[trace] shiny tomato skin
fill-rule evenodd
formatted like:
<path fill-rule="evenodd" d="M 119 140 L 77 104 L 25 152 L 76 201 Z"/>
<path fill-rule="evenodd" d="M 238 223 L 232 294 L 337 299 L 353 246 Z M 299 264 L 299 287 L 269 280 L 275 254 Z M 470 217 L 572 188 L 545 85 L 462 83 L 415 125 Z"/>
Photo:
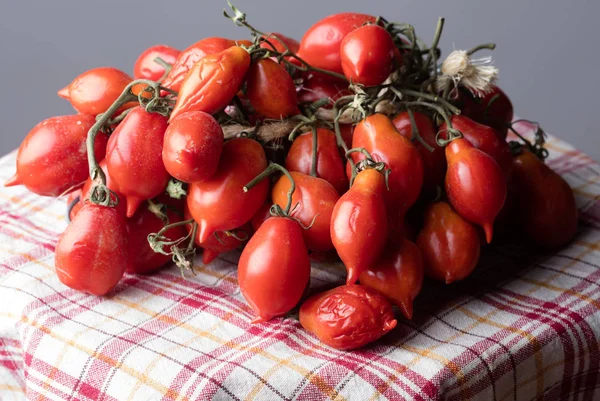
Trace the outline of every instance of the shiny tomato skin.
<path fill-rule="evenodd" d="M 235 96 L 243 82 L 250 65 L 250 54 L 241 47 L 233 46 L 219 53 L 206 56 L 192 67 L 181 85 L 177 100 L 170 117 L 172 121 L 179 115 L 189 111 L 201 111 L 212 114 L 224 108 Z"/>
<path fill-rule="evenodd" d="M 179 93 L 182 84 L 190 70 L 193 68 L 196 63 L 206 56 L 219 53 L 237 44 L 234 40 L 218 37 L 211 37 L 202 39 L 180 52 L 176 60 L 173 64 L 171 70 L 161 85 Z"/>
<path fill-rule="evenodd" d="M 77 77 L 66 87 L 58 91 L 59 96 L 69 101 L 73 107 L 78 113 L 96 116 L 107 111 L 114 102 L 121 94 L 127 85 L 129 85 L 133 80 L 129 75 L 122 71 L 111 67 L 101 67 L 86 71 Z M 120 108 L 117 113 L 132 106 L 132 102 Z"/>
<path fill-rule="evenodd" d="M 90 115 L 69 115 L 48 118 L 35 126 L 28 134 L 20 146 L 17 155 L 16 174 L 6 182 L 4 186 L 24 185 L 28 190 L 39 195 L 56 197 L 81 186 L 89 174 L 86 144 L 88 130 L 95 124 L 95 118 Z M 101 160 L 105 155 L 108 138 L 104 133 L 98 133 L 95 142 L 94 151 L 97 159 Z"/>
<path fill-rule="evenodd" d="M 445 187 L 448 198 L 454 209 L 464 218 L 469 221 L 482 226 L 486 234 L 486 240 L 490 244 L 493 234 L 493 223 L 503 206 L 506 198 L 507 186 L 505 177 L 500 167 L 491 156 L 476 148 L 466 139 L 460 138 L 454 140 L 446 146 L 445 152 L 448 163 L 448 169 L 445 181 Z"/>
<path fill-rule="evenodd" d="M 199 241 L 204 243 L 216 231 L 231 230 L 241 226 L 250 221 L 263 204 L 267 198 L 269 187 L 269 180 L 263 180 L 247 192 L 243 192 L 243 187 L 264 170 L 268 166 L 264 150 L 258 142 L 247 138 L 236 138 L 225 143 L 217 171 L 209 180 L 190 184 L 188 191 L 187 205 L 192 216 L 199 225 L 198 231 Z"/>
<path fill-rule="evenodd" d="M 417 200 L 422 189 L 424 173 L 423 162 L 419 152 L 412 142 L 400 134 L 388 116 L 381 114 L 373 114 L 359 123 L 354 130 L 352 148 L 365 148 L 377 162 L 384 162 L 391 171 L 388 181 L 389 190 L 385 192 L 385 200 L 389 215 L 394 221 L 403 219 L 406 212 Z M 366 158 L 362 153 L 353 153 L 352 157 L 355 163 Z"/>
<path fill-rule="evenodd" d="M 374 169 L 366 169 L 356 176 L 353 186 L 339 199 L 334 208 L 331 219 L 331 238 L 333 244 L 348 272 L 347 284 L 354 284 L 362 272 L 370 266 L 378 259 L 384 248 L 386 242 L 388 230 L 388 220 L 384 200 L 385 183 L 383 175 Z"/>
<path fill-rule="evenodd" d="M 165 72 L 165 68 L 161 65 L 154 61 L 158 57 L 173 66 L 181 52 L 177 49 L 166 45 L 157 45 L 150 47 L 140 54 L 134 66 L 134 79 L 146 79 L 154 81 L 159 81 L 163 76 Z"/>
<path fill-rule="evenodd" d="M 515 206 L 517 218 L 517 224 L 530 239 L 539 246 L 547 248 L 554 248 L 566 245 L 574 238 L 577 232 L 578 220 L 578 211 L 573 192 L 568 183 L 558 174 L 540 160 L 532 153 L 523 149 L 520 154 L 515 157 L 512 181 L 515 186 Z"/>
<path fill-rule="evenodd" d="M 432 120 L 428 115 L 418 112 L 413 112 L 416 125 L 420 135 L 426 143 L 435 150 L 431 151 L 424 147 L 419 141 L 415 140 L 413 143 L 419 152 L 423 161 L 424 173 L 424 179 L 423 186 L 429 190 L 433 190 L 439 185 L 443 185 L 445 175 L 447 166 L 444 149 L 436 144 L 436 139 L 437 131 Z M 410 118 L 408 112 L 401 112 L 392 120 L 395 126 L 401 135 L 408 139 L 412 139 L 412 128 Z"/>
<path fill-rule="evenodd" d="M 416 244 L 402 237 L 397 244 L 389 245 L 384 252 L 378 261 L 361 273 L 359 280 L 361 284 L 377 291 L 388 298 L 391 303 L 399 307 L 403 314 L 407 319 L 411 319 L 413 314 L 413 302 L 421 290 L 424 274 L 422 259 L 420 251 Z"/>
<path fill-rule="evenodd" d="M 314 67 L 336 72 L 343 73 L 341 62 L 340 47 L 342 41 L 346 35 L 368 22 L 373 23 L 376 18 L 370 15 L 355 13 L 338 13 L 322 19 L 312 26 L 304 35 L 300 43 L 300 47 L 298 51 L 298 55 L 309 64 Z"/>
<path fill-rule="evenodd" d="M 155 272 L 165 265 L 172 261 L 171 256 L 162 254 L 154 251 L 150 246 L 147 239 L 149 234 L 154 233 L 158 233 L 167 223 L 156 215 L 144 204 L 132 217 L 127 220 L 128 246 L 128 255 L 126 272 L 132 274 L 147 274 Z M 166 231 L 163 235 L 170 240 L 173 241 L 186 236 L 187 232 L 183 226 L 178 226 Z M 181 221 L 181 217 L 169 210 L 166 214 L 169 224 Z"/>
<path fill-rule="evenodd" d="M 118 202 L 115 207 L 124 217 L 126 214 L 126 210 L 127 206 L 125 197 L 120 193 L 116 185 L 110 176 L 107 166 L 106 160 L 102 160 L 99 164 L 99 166 L 105 174 L 106 182 L 106 187 L 113 192 L 114 195 L 113 200 Z M 82 195 L 80 201 L 82 205 L 88 202 L 91 194 L 90 192 L 93 186 L 93 182 L 89 176 L 82 187 Z"/>
<path fill-rule="evenodd" d="M 290 311 L 299 301 L 309 281 L 310 275 L 310 262 L 303 238 L 302 229 L 298 222 L 284 217 L 272 217 L 264 222 L 245 247 L 240 257 L 238 265 L 238 281 L 242 294 L 255 312 L 257 316 L 252 323 L 265 322 L 276 316 L 280 316 Z"/>
<path fill-rule="evenodd" d="M 322 107 L 329 109 L 333 108 L 333 103 L 341 97 L 351 95 L 352 93 L 348 88 L 348 83 L 343 81 L 330 78 L 315 77 L 313 73 L 304 78 L 304 82 L 298 94 L 298 103 L 310 104 L 324 98 L 330 98 L 330 103 Z"/>
<path fill-rule="evenodd" d="M 461 115 L 453 115 L 450 119 L 453 127 L 462 133 L 464 138 L 468 140 L 475 148 L 479 149 L 492 157 L 498 164 L 507 178 L 510 177 L 510 172 L 512 168 L 512 155 L 510 147 L 497 131 L 492 128 L 474 121 L 468 117 Z M 447 126 L 445 122 L 439 127 L 441 131 L 446 130 Z"/>
<path fill-rule="evenodd" d="M 270 59 L 260 59 L 252 64 L 248 72 L 247 81 L 246 94 L 252 105 L 258 114 L 267 118 L 274 119 L 280 119 L 292 115 L 298 114 L 296 89 L 292 78 L 284 68 L 276 62 Z"/>
<path fill-rule="evenodd" d="M 425 223 L 417 238 L 417 245 L 421 252 L 425 273 L 429 277 L 447 284 L 464 279 L 469 276 L 478 263 L 480 254 L 480 239 L 476 228 L 454 211 L 447 202 L 436 202 L 428 207 L 425 213 Z"/>
<path fill-rule="evenodd" d="M 116 187 L 124 197 L 127 207 L 127 217 L 132 217 L 142 201 L 156 197 L 163 192 L 169 180 L 169 175 L 163 164 L 162 157 L 163 140 L 167 126 L 167 118 L 159 114 L 146 112 L 144 108 L 138 106 L 131 111 L 112 134 L 108 142 L 106 159 L 108 171 Z"/>
<path fill-rule="evenodd" d="M 165 167 L 169 174 L 179 180 L 187 183 L 204 181 L 209 178 L 216 172 L 221 154 L 224 139 L 223 130 L 217 121 L 210 114 L 200 111 L 191 111 L 179 115 L 177 118 L 171 120 L 165 134 L 163 143 L 162 158 Z"/>
<path fill-rule="evenodd" d="M 347 34 L 342 41 L 340 47 L 341 62 L 344 75 L 352 82 L 361 84 L 367 86 L 373 86 L 380 85 L 391 73 L 393 68 L 395 44 L 389 32 L 381 26 L 373 24 L 369 24 L 360 27 Z"/>
<path fill-rule="evenodd" d="M 512 103 L 506 94 L 497 85 L 492 85 L 490 91 L 480 96 L 474 96 L 469 93 L 463 94 L 462 97 L 464 103 L 462 109 L 462 114 L 472 119 L 477 122 L 493 128 L 499 132 L 504 140 L 506 138 L 509 124 L 513 121 L 514 113 Z"/>
<path fill-rule="evenodd" d="M 57 276 L 62 283 L 71 288 L 79 291 L 96 295 L 105 295 L 116 285 L 125 272 L 127 261 L 127 233 L 125 217 L 112 208 L 91 204 L 85 204 L 59 238 L 55 249 L 55 267 Z"/>
<path fill-rule="evenodd" d="M 308 298 L 301 306 L 299 314 L 300 323 L 306 330 L 313 333 L 324 343 L 336 349 L 343 350 L 349 350 L 361 347 L 378 339 L 394 328 L 397 324 L 391 305 L 384 296 L 376 291 L 365 286 L 353 284 L 341 286 Z"/>
<path fill-rule="evenodd" d="M 314 251 L 325 251 L 333 249 L 330 233 L 331 215 L 340 195 L 329 182 L 319 178 L 297 172 L 290 172 L 296 185 L 292 200 L 292 211 L 289 215 L 298 220 L 306 227 L 311 227 L 302 231 L 307 249 Z M 272 188 L 271 196 L 272 202 L 285 209 L 287 202 L 287 193 L 291 186 L 290 180 L 285 176 L 281 176 Z"/>
<path fill-rule="evenodd" d="M 344 163 L 338 147 L 335 135 L 332 131 L 320 127 L 317 131 L 317 176 L 327 181 L 341 194 L 347 191 L 349 184 L 345 169 Z M 296 171 L 305 174 L 310 174 L 312 162 L 313 142 L 313 137 L 312 132 L 308 132 L 297 137 L 294 141 L 286 157 L 285 166 L 289 171 Z"/>

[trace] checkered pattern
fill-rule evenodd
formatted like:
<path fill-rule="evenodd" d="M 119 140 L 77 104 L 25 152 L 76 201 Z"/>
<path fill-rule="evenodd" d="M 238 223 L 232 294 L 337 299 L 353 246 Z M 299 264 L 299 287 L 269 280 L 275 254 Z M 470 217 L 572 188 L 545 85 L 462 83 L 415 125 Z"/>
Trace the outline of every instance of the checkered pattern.
<path fill-rule="evenodd" d="M 436 399 L 525 400 L 600 399 L 600 165 L 563 142 L 551 137 L 549 165 L 567 179 L 575 191 L 581 219 L 578 235 L 572 245 L 550 254 L 532 251 L 517 245 L 489 246 L 483 253 L 480 265 L 469 280 L 449 286 L 428 282 L 417 301 L 413 321 L 400 320 L 397 328 L 377 343 L 357 351 L 341 352 L 323 345 L 292 318 L 277 319 L 265 324 L 250 325 L 252 314 L 236 284 L 236 254 L 230 254 L 209 266 L 197 265 L 198 276 L 183 281 L 175 267 L 151 276 L 127 276 L 108 297 L 100 298 L 79 293 L 63 286 L 53 273 L 53 250 L 59 234 L 66 227 L 64 201 L 39 197 L 21 188 L 0 189 L 0 399 L 5 400 L 211 400 L 322 400 Z M 340 265 L 314 265 L 312 286 L 343 281 Z M 0 159 L 0 181 L 14 173 L 15 153 Z"/>

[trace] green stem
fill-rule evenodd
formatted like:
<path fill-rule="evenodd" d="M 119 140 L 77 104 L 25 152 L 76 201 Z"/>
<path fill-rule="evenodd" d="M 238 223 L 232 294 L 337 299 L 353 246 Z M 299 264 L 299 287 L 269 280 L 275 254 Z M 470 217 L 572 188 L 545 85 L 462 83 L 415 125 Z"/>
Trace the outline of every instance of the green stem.
<path fill-rule="evenodd" d="M 286 175 L 289 180 L 291 185 L 287 195 L 287 204 L 284 213 L 287 216 L 289 216 L 292 204 L 292 197 L 296 187 L 295 182 L 289 171 L 282 166 L 276 163 L 270 162 L 268 167 L 262 172 L 247 184 L 243 187 L 243 191 L 247 192 L 261 181 L 275 172 L 281 172 Z"/>
<path fill-rule="evenodd" d="M 442 33 L 444 25 L 445 19 L 443 18 L 439 18 L 437 23 L 436 30 L 433 41 L 432 46 L 431 44 L 430 49 L 425 65 L 425 69 L 429 69 L 433 61 L 433 73 L 434 77 L 437 77 L 437 52 L 435 51 L 439 43 Z"/>
<path fill-rule="evenodd" d="M 434 152 L 434 148 L 429 145 L 421 136 L 418 129 L 414 115 L 414 113 L 411 109 L 407 109 L 407 113 L 408 113 L 411 124 L 412 136 L 411 140 L 417 139 L 421 144 L 424 147 L 430 152 Z"/>
<path fill-rule="evenodd" d="M 398 88 L 392 88 L 393 92 L 403 95 L 426 99 L 435 102 L 442 104 L 446 108 L 454 114 L 461 114 L 461 110 L 444 99 L 442 97 L 421 92 L 408 89 Z"/>
<path fill-rule="evenodd" d="M 168 63 L 163 59 L 159 57 L 156 57 L 153 61 L 161 66 L 165 69 L 164 73 L 158 81 L 160 83 L 164 81 L 164 80 L 169 74 L 172 68 L 172 65 Z"/>
<path fill-rule="evenodd" d="M 494 50 L 496 46 L 496 44 L 494 43 L 487 43 L 485 44 L 481 44 L 477 46 L 474 47 L 466 52 L 468 56 L 470 56 L 474 53 L 478 51 L 486 49 L 490 50 Z"/>

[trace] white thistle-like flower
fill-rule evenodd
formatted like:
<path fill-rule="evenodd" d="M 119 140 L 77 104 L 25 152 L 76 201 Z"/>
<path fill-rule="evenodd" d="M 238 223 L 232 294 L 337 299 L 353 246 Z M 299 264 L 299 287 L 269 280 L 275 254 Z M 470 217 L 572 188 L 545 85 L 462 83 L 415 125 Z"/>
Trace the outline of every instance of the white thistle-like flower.
<path fill-rule="evenodd" d="M 474 94 L 485 94 L 491 90 L 491 84 L 495 82 L 499 71 L 495 66 L 491 65 L 492 59 L 490 56 L 477 59 L 472 59 L 468 52 L 463 50 L 456 50 L 449 54 L 442 64 L 441 69 L 441 75 L 438 76 L 436 86 L 437 90 L 441 92 L 447 89 L 454 89 L 460 85 L 468 89 Z"/>

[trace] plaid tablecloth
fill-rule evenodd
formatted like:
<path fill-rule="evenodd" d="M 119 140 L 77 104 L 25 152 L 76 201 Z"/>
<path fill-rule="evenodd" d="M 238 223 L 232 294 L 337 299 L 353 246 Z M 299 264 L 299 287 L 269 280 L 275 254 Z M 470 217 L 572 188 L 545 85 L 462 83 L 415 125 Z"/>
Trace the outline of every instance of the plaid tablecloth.
<path fill-rule="evenodd" d="M 375 345 L 354 352 L 340 352 L 323 345 L 292 318 L 276 319 L 266 324 L 251 325 L 252 313 L 237 288 L 235 253 L 208 266 L 196 265 L 197 276 L 184 280 L 174 266 L 152 276 L 127 276 L 109 296 L 102 298 L 82 294 L 62 286 L 53 272 L 53 250 L 59 234 L 65 227 L 65 201 L 39 197 L 21 188 L 0 189 L 0 395 L 1 400 L 194 400 L 198 399 L 281 400 L 475 399 L 486 400 L 572 399 L 581 400 L 600 399 L 600 165 L 565 143 L 550 137 L 550 166 L 568 179 L 576 194 L 581 220 L 578 234 L 571 246 L 550 254 L 532 252 L 519 245 L 490 246 L 485 250 L 479 267 L 470 279 L 447 287 L 429 282 L 417 301 L 413 321 L 400 320 L 397 328 Z M 343 280 L 339 270 L 326 265 L 314 265 L 312 285 Z M 0 182 L 14 173 L 15 152 L 0 159 Z"/>

